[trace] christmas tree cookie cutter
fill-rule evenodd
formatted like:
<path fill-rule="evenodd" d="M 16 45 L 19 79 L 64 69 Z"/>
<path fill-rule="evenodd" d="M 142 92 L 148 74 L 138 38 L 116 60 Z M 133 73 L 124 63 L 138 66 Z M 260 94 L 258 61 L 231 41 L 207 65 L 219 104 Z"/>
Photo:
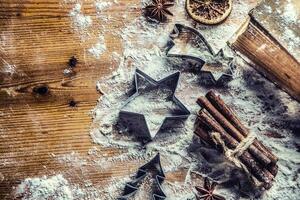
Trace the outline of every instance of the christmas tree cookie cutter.
<path fill-rule="evenodd" d="M 160 157 L 160 156 L 159 152 L 156 156 L 147 163 L 138 169 L 137 173 L 133 181 L 126 184 L 125 187 L 124 191 L 121 197 L 118 198 L 118 200 L 126 200 L 134 196 L 137 192 L 141 183 L 146 177 L 149 173 L 153 173 L 154 175 L 153 174 L 155 181 L 155 186 L 153 190 L 153 194 L 151 194 L 153 200 L 163 200 L 167 197 L 166 196 L 161 187 L 161 185 L 165 179 L 165 175 L 161 166 Z"/>

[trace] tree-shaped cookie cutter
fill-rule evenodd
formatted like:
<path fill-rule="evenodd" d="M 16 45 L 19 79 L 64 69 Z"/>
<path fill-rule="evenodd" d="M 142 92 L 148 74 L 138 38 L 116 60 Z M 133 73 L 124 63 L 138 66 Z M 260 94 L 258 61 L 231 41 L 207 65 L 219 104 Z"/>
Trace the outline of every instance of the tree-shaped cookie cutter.
<path fill-rule="evenodd" d="M 136 69 L 134 81 L 134 94 L 130 96 L 121 109 L 119 113 L 119 122 L 128 129 L 129 132 L 135 134 L 136 137 L 142 139 L 144 143 L 151 141 L 155 136 L 162 128 L 171 127 L 173 126 L 171 122 L 174 120 L 181 120 L 185 119 L 190 115 L 190 111 L 175 97 L 175 93 L 178 83 L 180 75 L 180 72 L 176 72 L 158 81 L 155 80 L 146 74 L 142 70 Z M 124 110 L 125 106 L 139 95 L 140 83 L 139 79 L 141 79 L 147 82 L 149 87 L 157 88 L 160 87 L 167 87 L 172 93 L 170 98 L 174 103 L 178 109 L 173 113 L 165 116 L 157 132 L 151 133 L 147 124 L 147 121 L 144 114 Z"/>
<path fill-rule="evenodd" d="M 160 154 L 158 153 L 154 158 L 144 165 L 138 169 L 137 173 L 133 181 L 126 184 L 124 191 L 121 197 L 118 198 L 118 200 L 126 200 L 134 196 L 138 190 L 139 189 L 139 185 L 145 178 L 150 172 L 155 173 L 154 178 L 155 176 L 155 182 L 156 186 L 153 192 L 152 196 L 152 200 L 163 200 L 167 197 L 166 196 L 161 187 L 161 185 L 165 179 L 165 175 L 161 166 L 160 159 Z"/>
<path fill-rule="evenodd" d="M 169 36 L 170 38 L 167 45 L 167 49 L 166 53 L 168 57 L 176 57 L 181 59 L 188 60 L 195 62 L 199 68 L 199 74 L 201 78 L 206 79 L 210 79 L 213 84 L 220 85 L 229 82 L 232 78 L 234 66 L 234 59 L 230 57 L 225 57 L 224 53 L 222 48 L 218 53 L 215 53 L 210 45 L 201 33 L 197 30 L 191 27 L 180 24 L 175 24 L 173 29 Z M 188 32 L 196 37 L 196 41 L 193 41 L 193 46 L 201 52 L 200 54 L 194 54 L 191 52 L 182 53 L 172 52 L 173 49 L 176 44 L 175 40 L 181 36 L 179 35 L 184 32 Z M 216 62 L 221 61 L 226 62 L 227 68 L 222 72 L 218 72 L 218 68 L 214 67 L 211 67 L 212 62 Z"/>

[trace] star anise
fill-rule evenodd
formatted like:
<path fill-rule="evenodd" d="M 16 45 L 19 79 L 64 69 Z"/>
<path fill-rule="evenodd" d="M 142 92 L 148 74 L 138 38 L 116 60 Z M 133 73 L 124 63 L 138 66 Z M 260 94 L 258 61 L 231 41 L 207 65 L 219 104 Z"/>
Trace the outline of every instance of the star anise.
<path fill-rule="evenodd" d="M 204 181 L 204 186 L 202 187 L 196 187 L 194 188 L 198 191 L 197 192 L 196 196 L 197 200 L 226 200 L 225 198 L 219 195 L 213 193 L 217 184 L 216 182 L 210 182 L 208 178 L 206 177 Z"/>
<path fill-rule="evenodd" d="M 169 15 L 173 16 L 173 14 L 167 9 L 174 6 L 174 3 L 168 0 L 152 0 L 152 3 L 149 3 L 151 4 L 145 7 L 146 13 L 146 15 L 150 18 L 154 19 L 160 22 L 165 22 L 167 19 L 167 15 Z"/>

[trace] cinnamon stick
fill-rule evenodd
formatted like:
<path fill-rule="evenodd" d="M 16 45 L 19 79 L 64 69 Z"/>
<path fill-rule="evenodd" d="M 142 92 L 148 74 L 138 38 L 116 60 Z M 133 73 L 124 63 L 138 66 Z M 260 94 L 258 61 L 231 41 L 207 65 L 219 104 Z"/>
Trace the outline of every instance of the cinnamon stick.
<path fill-rule="evenodd" d="M 272 174 L 268 171 L 261 167 L 255 160 L 250 153 L 247 150 L 242 153 L 240 157 L 239 157 L 241 161 L 248 169 L 259 181 L 263 182 L 267 185 L 270 185 L 272 179 L 274 178 Z M 210 129 L 219 133 L 224 141 L 226 146 L 231 149 L 233 149 L 237 147 L 238 146 L 238 142 L 222 128 L 222 127 L 216 120 L 212 118 L 204 112 L 200 111 L 198 114 L 198 119 L 207 125 Z"/>
<path fill-rule="evenodd" d="M 214 143 L 207 130 L 205 129 L 204 128 L 205 125 L 198 120 L 198 119 L 197 117 L 196 125 L 194 133 L 198 136 L 199 136 L 201 140 L 205 141 L 207 143 L 212 146 L 214 145 Z"/>
<path fill-rule="evenodd" d="M 209 91 L 206 95 L 207 98 L 216 109 L 224 116 L 230 121 L 233 126 L 234 126 L 239 130 L 242 135 L 246 137 L 249 133 L 248 129 L 243 125 L 233 111 L 227 106 L 223 100 L 212 91 Z M 253 145 L 265 154 L 271 161 L 274 165 L 278 160 L 278 158 L 265 146 L 262 143 L 256 139 L 253 143 Z"/>
<path fill-rule="evenodd" d="M 198 114 L 198 118 L 201 122 L 205 124 L 212 130 L 217 132 L 221 134 L 221 136 L 224 141 L 226 146 L 230 149 L 235 149 L 238 145 L 239 143 L 230 135 L 226 133 L 226 132 L 218 122 L 207 114 L 205 111 L 201 110 Z"/>
<path fill-rule="evenodd" d="M 199 97 L 197 101 L 197 103 L 208 111 L 220 124 L 225 130 L 239 142 L 240 142 L 246 137 L 240 133 L 221 113 L 209 102 L 207 98 L 203 97 Z M 252 144 L 252 145 L 249 146 L 249 152 L 264 166 L 265 166 L 271 163 L 271 160 L 261 151 Z"/>
<path fill-rule="evenodd" d="M 209 131 L 202 127 L 206 126 L 203 124 L 205 123 L 197 122 L 196 123 L 195 134 L 210 145 L 212 146 L 215 145 L 215 144 L 209 135 Z M 263 186 L 266 189 L 268 189 L 272 186 L 269 184 L 267 184 L 258 180 L 254 175 L 252 178 L 256 186 L 259 187 Z M 243 163 L 248 161 L 246 161 L 244 159 Z"/>

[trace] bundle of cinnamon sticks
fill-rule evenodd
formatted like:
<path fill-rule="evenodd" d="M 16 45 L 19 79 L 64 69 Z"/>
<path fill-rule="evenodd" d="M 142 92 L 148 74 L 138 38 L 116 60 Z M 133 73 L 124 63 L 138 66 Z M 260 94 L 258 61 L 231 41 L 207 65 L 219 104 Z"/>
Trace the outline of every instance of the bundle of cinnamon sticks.
<path fill-rule="evenodd" d="M 225 104 L 223 100 L 212 91 L 209 91 L 205 97 L 199 97 L 197 102 L 202 108 L 198 114 L 195 132 L 202 140 L 209 144 L 217 147 L 219 146 L 225 155 L 229 156 L 239 168 L 242 168 L 251 178 L 257 187 L 261 187 L 268 189 L 272 186 L 272 182 L 277 173 L 278 169 L 277 163 L 278 159 L 270 150 L 254 137 L 250 137 L 251 135 L 249 131 L 241 122 L 229 106 Z"/>

